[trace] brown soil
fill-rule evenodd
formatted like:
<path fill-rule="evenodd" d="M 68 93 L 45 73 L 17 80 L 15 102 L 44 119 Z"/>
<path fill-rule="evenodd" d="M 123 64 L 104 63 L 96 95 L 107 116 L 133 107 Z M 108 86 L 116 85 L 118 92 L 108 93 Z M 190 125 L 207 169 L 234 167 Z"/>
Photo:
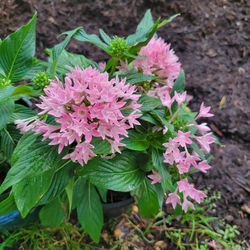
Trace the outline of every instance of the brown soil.
<path fill-rule="evenodd" d="M 192 107 L 196 110 L 202 101 L 211 106 L 216 116 L 207 122 L 222 141 L 222 146 L 214 148 L 214 168 L 206 175 L 198 175 L 196 179 L 197 184 L 202 187 L 207 187 L 221 192 L 222 198 L 218 203 L 217 215 L 232 223 L 238 225 L 241 232 L 241 239 L 249 240 L 250 230 L 249 212 L 250 208 L 250 83 L 250 62 L 249 58 L 250 50 L 250 2 L 246 0 L 231 1 L 227 0 L 130 0 L 98 0 L 94 1 L 66 0 L 0 0 L 0 38 L 5 36 L 27 21 L 36 9 L 38 13 L 38 30 L 37 37 L 38 55 L 43 58 L 43 49 L 54 46 L 58 41 L 56 36 L 64 31 L 72 29 L 78 26 L 82 26 L 89 32 L 97 33 L 100 26 L 110 34 L 124 36 L 134 31 L 136 25 L 147 8 L 151 8 L 155 17 L 167 17 L 176 13 L 181 13 L 180 17 L 159 32 L 160 36 L 171 42 L 186 71 L 188 92 L 193 95 Z M 82 53 L 91 58 L 101 61 L 106 59 L 105 55 L 92 46 L 78 43 L 72 43 L 69 49 Z M 225 107 L 220 109 L 220 105 Z"/>

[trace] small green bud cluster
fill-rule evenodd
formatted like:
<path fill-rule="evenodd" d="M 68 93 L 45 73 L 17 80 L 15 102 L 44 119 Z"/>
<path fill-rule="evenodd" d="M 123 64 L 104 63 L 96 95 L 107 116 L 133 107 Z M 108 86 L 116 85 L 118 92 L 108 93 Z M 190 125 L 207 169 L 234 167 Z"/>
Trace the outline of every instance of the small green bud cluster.
<path fill-rule="evenodd" d="M 141 86 L 143 87 L 143 89 L 147 91 L 151 89 L 152 85 L 150 82 L 143 82 Z"/>
<path fill-rule="evenodd" d="M 128 47 L 126 40 L 123 38 L 115 36 L 112 40 L 109 47 L 110 50 L 112 55 L 115 57 L 120 58 L 122 58 Z"/>
<path fill-rule="evenodd" d="M 0 78 L 0 87 L 5 87 L 11 84 L 11 80 L 4 78 Z"/>
<path fill-rule="evenodd" d="M 38 75 L 37 73 L 33 79 L 33 84 L 38 87 L 41 88 L 43 88 L 49 84 L 49 77 L 47 72 L 39 72 Z"/>

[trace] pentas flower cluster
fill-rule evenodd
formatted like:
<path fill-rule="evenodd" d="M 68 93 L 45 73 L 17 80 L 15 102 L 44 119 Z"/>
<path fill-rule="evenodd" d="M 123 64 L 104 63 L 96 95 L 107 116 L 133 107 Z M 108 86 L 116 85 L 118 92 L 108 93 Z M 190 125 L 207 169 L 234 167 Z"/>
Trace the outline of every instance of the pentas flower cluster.
<path fill-rule="evenodd" d="M 202 149 L 206 152 L 210 152 L 210 144 L 214 143 L 215 139 L 212 135 L 209 128 L 205 122 L 201 124 L 190 124 L 190 126 L 195 126 L 200 134 L 199 136 L 191 134 L 190 130 L 186 132 L 179 130 L 177 136 L 171 139 L 167 142 L 163 144 L 166 150 L 164 154 L 164 162 L 168 164 L 176 167 L 180 176 L 181 176 L 190 172 L 191 168 L 194 168 L 206 174 L 211 167 L 205 160 L 201 160 L 199 156 L 190 149 L 190 147 L 193 142 L 197 142 L 201 145 Z M 188 208 L 194 209 L 194 206 L 192 202 L 187 199 L 190 198 L 200 204 L 202 198 L 206 198 L 206 194 L 199 190 L 195 189 L 193 184 L 188 183 L 188 178 L 181 178 L 177 183 L 177 188 L 175 192 L 169 194 L 166 200 L 165 204 L 172 204 L 173 208 L 175 208 L 177 204 L 180 204 L 185 212 L 189 209 Z M 169 97 L 166 106 L 171 110 L 171 105 L 175 100 L 179 105 L 184 102 L 186 95 L 185 93 L 178 95 L 176 92 L 173 98 Z M 209 112 L 211 107 L 205 107 L 203 103 L 202 103 L 198 114 L 195 119 L 198 119 L 202 117 L 210 117 L 214 115 Z M 161 183 L 161 178 L 158 172 L 154 172 L 150 175 L 148 177 L 152 180 L 151 184 Z M 182 193 L 181 198 L 178 194 Z M 180 201 L 183 196 L 183 202 Z"/>
<path fill-rule="evenodd" d="M 54 80 L 44 89 L 45 95 L 41 97 L 42 103 L 37 105 L 41 110 L 40 115 L 49 114 L 55 118 L 56 125 L 51 125 L 39 120 L 32 122 L 28 120 L 24 121 L 17 121 L 19 128 L 25 132 L 30 129 L 43 135 L 44 139 L 51 139 L 50 145 L 58 145 L 59 154 L 65 147 L 73 144 L 73 151 L 65 156 L 64 159 L 70 159 L 81 164 L 87 163 L 90 157 L 94 157 L 95 153 L 93 151 L 94 145 L 90 144 L 93 138 L 98 137 L 109 142 L 111 146 L 112 152 L 120 152 L 120 147 L 125 145 L 121 142 L 122 138 L 128 136 L 127 130 L 140 123 L 136 120 L 140 117 L 140 106 L 137 102 L 140 95 L 135 94 L 135 86 L 128 85 L 125 80 L 120 80 L 116 78 L 109 80 L 109 73 L 101 73 L 97 70 L 90 67 L 83 69 L 77 67 L 66 75 L 64 84 L 58 80 Z"/>
<path fill-rule="evenodd" d="M 179 73 L 180 73 L 181 65 L 178 61 L 178 57 L 177 57 L 172 49 L 170 49 L 170 44 L 168 44 L 161 38 L 155 38 L 153 37 L 146 46 L 142 47 L 138 54 L 142 58 L 134 60 L 133 63 L 134 67 L 138 70 L 140 70 L 145 74 L 153 74 L 159 76 L 161 82 L 165 83 L 168 87 L 172 88 L 174 80 L 178 77 Z"/>

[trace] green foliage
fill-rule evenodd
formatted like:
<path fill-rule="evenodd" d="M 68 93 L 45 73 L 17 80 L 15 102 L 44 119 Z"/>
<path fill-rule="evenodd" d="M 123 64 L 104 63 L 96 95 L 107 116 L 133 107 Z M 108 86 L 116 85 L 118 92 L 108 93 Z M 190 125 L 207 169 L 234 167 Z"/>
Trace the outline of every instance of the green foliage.
<path fill-rule="evenodd" d="M 65 217 L 65 213 L 61 202 L 59 198 L 56 198 L 49 203 L 42 207 L 42 208 L 39 212 L 39 217 L 41 222 L 43 226 L 57 227 L 61 225 Z"/>
<path fill-rule="evenodd" d="M 0 101 L 0 115 L 1 113 L 0 120 L 0 130 L 4 128 L 8 123 L 10 120 L 10 118 L 12 114 L 14 111 L 14 101 L 11 99 L 4 101 Z"/>
<path fill-rule="evenodd" d="M 145 217 L 153 217 L 157 215 L 159 213 L 160 209 L 160 205 L 158 201 L 157 191 L 156 190 L 155 186 L 151 184 L 148 180 L 144 180 L 142 184 L 140 186 L 136 191 L 136 196 L 138 200 L 138 204 L 139 210 L 141 215 Z"/>
<path fill-rule="evenodd" d="M 2 198 L 1 196 L 0 207 L 0 216 L 2 216 L 17 209 L 16 206 L 13 195 L 11 194 L 8 196 L 4 198 L 6 199 L 2 199 Z"/>
<path fill-rule="evenodd" d="M 126 145 L 126 148 L 137 151 L 143 151 L 147 149 L 150 145 L 150 143 L 151 142 L 147 141 L 146 134 L 142 132 L 134 130 L 129 130 L 128 137 L 124 138 L 122 142 L 123 143 Z M 146 132 L 145 130 L 144 132 Z"/>
<path fill-rule="evenodd" d="M 4 181 L 0 187 L 0 194 L 8 188 L 20 182 L 24 179 L 30 177 L 30 178 L 38 176 L 47 171 L 52 170 L 58 170 L 70 162 L 61 159 L 61 155 L 58 155 L 56 148 L 49 146 L 47 142 L 41 140 L 41 136 L 29 133 L 23 136 L 18 143 L 14 151 L 11 161 L 12 166 L 7 175 Z"/>
<path fill-rule="evenodd" d="M 141 161 L 140 154 L 129 151 L 123 151 L 123 153 L 118 155 L 113 158 L 108 160 L 97 157 L 92 159 L 85 165 L 83 169 L 79 170 L 79 175 L 88 176 L 90 182 L 98 187 L 109 189 L 115 191 L 127 192 L 133 190 L 139 186 L 142 182 L 145 176 L 144 172 L 140 169 Z"/>
<path fill-rule="evenodd" d="M 77 182 L 77 187 L 76 192 L 79 192 L 78 197 L 80 198 L 76 201 L 77 211 L 77 215 L 80 222 L 85 231 L 88 233 L 95 242 L 98 242 L 100 238 L 101 231 L 103 224 L 103 213 L 102 206 L 99 195 L 98 194 L 94 186 L 88 181 L 84 178 L 80 177 Z"/>
<path fill-rule="evenodd" d="M 175 80 L 174 85 L 171 91 L 171 96 L 173 96 L 175 91 L 179 93 L 182 93 L 184 91 L 186 82 L 185 78 L 185 74 L 183 70 L 182 69 L 177 79 Z"/>
<path fill-rule="evenodd" d="M 18 182 L 14 185 L 13 185 L 12 189 L 16 204 L 18 209 L 23 217 L 27 216 L 30 211 L 39 201 L 42 197 L 48 190 L 52 180 L 53 176 L 55 170 L 54 169 L 43 172 L 39 175 L 33 176 L 29 176 Z"/>
<path fill-rule="evenodd" d="M 35 51 L 35 36 L 36 22 L 37 16 L 35 14 L 29 23 L 23 26 L 15 32 L 10 35 L 3 40 L 0 45 L 0 78 L 5 78 L 5 82 L 11 81 L 15 83 L 24 79 L 26 75 L 32 64 L 32 59 L 34 55 Z"/>
<path fill-rule="evenodd" d="M 149 96 L 145 95 L 142 95 L 139 100 L 139 103 L 143 104 L 142 105 L 140 109 L 143 112 L 151 111 L 161 106 L 162 106 L 161 101 L 160 102 L 159 98 Z"/>
<path fill-rule="evenodd" d="M 77 28 L 73 30 L 68 32 L 62 33 L 67 36 L 66 37 L 62 42 L 58 44 L 53 48 L 52 47 L 50 62 L 49 60 L 48 71 L 51 78 L 54 78 L 56 73 L 56 68 L 60 57 L 62 53 L 66 47 L 69 43 L 72 38 L 80 32 L 81 28 Z"/>

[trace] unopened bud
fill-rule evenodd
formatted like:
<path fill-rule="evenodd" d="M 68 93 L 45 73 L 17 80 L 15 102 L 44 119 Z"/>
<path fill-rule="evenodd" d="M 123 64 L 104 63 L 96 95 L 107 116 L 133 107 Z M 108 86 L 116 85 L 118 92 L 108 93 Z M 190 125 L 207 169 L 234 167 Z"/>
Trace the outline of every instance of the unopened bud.
<path fill-rule="evenodd" d="M 125 39 L 120 37 L 114 37 L 111 42 L 109 48 L 111 52 L 111 53 L 114 57 L 121 58 L 122 58 L 127 49 L 127 43 Z"/>
<path fill-rule="evenodd" d="M 43 88 L 49 84 L 49 77 L 47 72 L 41 72 L 37 74 L 36 74 L 33 80 L 34 85 L 38 87 Z"/>

